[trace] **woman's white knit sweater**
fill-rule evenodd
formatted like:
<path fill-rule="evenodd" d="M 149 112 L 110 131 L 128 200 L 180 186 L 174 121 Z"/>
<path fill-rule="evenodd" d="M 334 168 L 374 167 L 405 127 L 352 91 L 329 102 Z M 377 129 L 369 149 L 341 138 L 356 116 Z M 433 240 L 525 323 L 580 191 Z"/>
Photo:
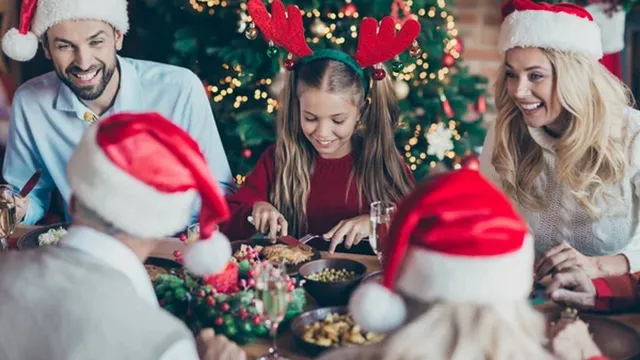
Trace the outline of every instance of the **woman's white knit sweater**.
<path fill-rule="evenodd" d="M 573 198 L 568 190 L 556 181 L 555 154 L 554 145 L 557 140 L 550 136 L 541 128 L 529 128 L 530 135 L 544 150 L 546 184 L 547 208 L 539 212 L 529 210 L 515 204 L 519 212 L 527 222 L 535 239 L 535 246 L 537 255 L 565 241 L 586 256 L 595 256 L 624 254 L 628 259 L 631 272 L 640 271 L 640 232 L 638 228 L 640 213 L 640 111 L 628 109 L 629 126 L 628 124 L 629 141 L 628 148 L 629 164 L 624 180 L 616 186 L 606 189 L 613 194 L 617 194 L 620 200 L 608 207 L 600 202 L 601 215 L 598 220 L 592 219 Z M 493 124 L 489 127 L 480 158 L 480 171 L 499 188 L 503 185 L 490 160 L 494 145 L 494 129 Z"/>

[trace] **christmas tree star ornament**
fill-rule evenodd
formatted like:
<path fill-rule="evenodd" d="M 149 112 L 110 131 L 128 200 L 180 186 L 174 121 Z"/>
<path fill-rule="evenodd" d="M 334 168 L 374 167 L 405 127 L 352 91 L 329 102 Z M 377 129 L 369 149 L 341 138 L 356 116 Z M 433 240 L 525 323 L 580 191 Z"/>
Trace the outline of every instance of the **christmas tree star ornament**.
<path fill-rule="evenodd" d="M 284 66 L 289 70 L 318 59 L 329 59 L 341 62 L 353 69 L 360 78 L 366 95 L 369 90 L 369 80 L 372 76 L 375 80 L 383 80 L 387 73 L 381 68 L 375 68 L 376 65 L 395 58 L 409 47 L 420 34 L 420 23 L 414 19 L 408 19 L 396 33 L 395 20 L 388 15 L 379 22 L 372 18 L 364 18 L 360 25 L 358 43 L 356 53 L 352 56 L 342 51 L 334 49 L 322 49 L 314 52 L 306 42 L 301 12 L 297 6 L 289 4 L 286 8 L 281 0 L 274 0 L 271 4 L 271 12 L 268 11 L 262 0 L 248 0 L 248 11 L 255 24 L 263 33 L 266 39 L 278 46 L 282 47 L 297 58 L 297 64 Z"/>
<path fill-rule="evenodd" d="M 99 1 L 77 0 L 23 0 L 21 5 L 19 19 L 19 26 L 8 30 L 2 39 L 2 48 L 6 55 L 17 61 L 27 61 L 33 58 L 37 52 L 39 39 L 51 27 L 62 22 L 72 20 L 101 20 L 110 24 L 121 33 L 126 34 L 129 28 L 129 22 L 127 10 L 127 0 L 103 0 Z"/>
<path fill-rule="evenodd" d="M 184 230 L 189 225 L 194 209 L 194 202 L 199 195 L 202 204 L 199 213 L 199 240 L 189 244 L 185 250 L 174 254 L 183 261 L 188 270 L 194 274 L 201 276 L 217 273 L 226 267 L 232 254 L 229 240 L 217 230 L 217 223 L 225 220 L 229 215 L 229 210 L 223 193 L 210 171 L 207 162 L 198 145 L 188 133 L 158 113 L 120 113 L 106 118 L 88 129 L 70 159 L 67 174 L 74 197 L 117 229 L 141 239 L 159 239 Z"/>

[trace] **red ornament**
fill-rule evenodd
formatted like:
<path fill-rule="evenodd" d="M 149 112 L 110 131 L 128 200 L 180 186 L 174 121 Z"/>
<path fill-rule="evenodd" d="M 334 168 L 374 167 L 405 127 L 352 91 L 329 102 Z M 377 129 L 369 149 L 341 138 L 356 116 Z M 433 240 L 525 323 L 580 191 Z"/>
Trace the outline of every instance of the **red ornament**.
<path fill-rule="evenodd" d="M 223 303 L 221 306 L 222 311 L 226 312 L 229 311 L 230 307 L 231 306 L 227 303 Z"/>
<path fill-rule="evenodd" d="M 259 325 L 262 321 L 261 317 L 258 315 L 257 315 L 253 317 L 253 320 L 252 318 L 254 324 Z"/>
<path fill-rule="evenodd" d="M 479 159 L 477 155 L 474 154 L 468 155 L 462 160 L 461 165 L 462 169 L 469 169 L 479 171 L 480 167 Z"/>
<path fill-rule="evenodd" d="M 245 319 L 248 315 L 248 313 L 246 309 L 240 309 L 239 313 L 239 317 L 242 319 Z"/>
<path fill-rule="evenodd" d="M 284 63 L 284 67 L 289 71 L 293 71 L 295 68 L 295 63 L 293 59 L 286 59 Z"/>
<path fill-rule="evenodd" d="M 222 326 L 224 322 L 223 318 L 221 317 L 217 317 L 214 322 L 216 326 Z"/>
<path fill-rule="evenodd" d="M 476 106 L 478 112 L 483 114 L 486 113 L 486 100 L 484 96 L 482 95 L 478 98 Z"/>
<path fill-rule="evenodd" d="M 243 155 L 243 157 L 247 158 L 247 159 L 251 157 L 252 153 L 251 149 L 244 149 L 242 153 Z"/>
<path fill-rule="evenodd" d="M 216 302 L 214 298 L 212 296 L 208 296 L 207 298 L 207 302 L 210 307 L 211 307 L 215 306 Z"/>
<path fill-rule="evenodd" d="M 181 240 L 179 241 L 185 242 L 187 240 L 187 236 L 185 234 L 181 234 L 179 238 Z"/>
<path fill-rule="evenodd" d="M 197 293 L 197 296 L 202 298 L 206 296 L 206 295 L 205 291 L 201 289 L 201 291 L 200 289 Z"/>
<path fill-rule="evenodd" d="M 352 17 L 357 11 L 357 10 L 356 6 L 352 3 L 346 3 L 342 10 L 345 16 L 350 17 Z"/>
<path fill-rule="evenodd" d="M 288 286 L 288 291 L 291 292 L 295 290 L 295 286 L 296 285 L 290 284 Z"/>
<path fill-rule="evenodd" d="M 455 63 L 455 58 L 450 54 L 444 54 L 442 60 L 443 64 L 447 67 L 450 67 L 454 65 Z"/>
<path fill-rule="evenodd" d="M 174 257 L 176 258 L 180 258 L 182 254 L 180 250 L 175 250 L 173 253 Z"/>
<path fill-rule="evenodd" d="M 378 81 L 380 81 L 384 79 L 386 75 L 386 73 L 384 69 L 380 68 L 376 68 L 374 71 L 374 79 Z"/>

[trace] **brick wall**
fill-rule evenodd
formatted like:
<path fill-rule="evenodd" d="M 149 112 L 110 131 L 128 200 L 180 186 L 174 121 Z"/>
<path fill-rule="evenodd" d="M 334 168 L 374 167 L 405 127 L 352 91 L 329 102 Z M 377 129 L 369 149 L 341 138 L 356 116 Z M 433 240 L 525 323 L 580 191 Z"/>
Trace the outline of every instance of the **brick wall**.
<path fill-rule="evenodd" d="M 501 61 L 501 57 L 497 51 L 497 47 L 500 23 L 501 23 L 500 6 L 503 0 L 451 0 L 454 7 L 454 15 L 456 19 L 456 26 L 458 30 L 464 46 L 464 50 L 462 54 L 463 64 L 469 67 L 470 71 L 477 74 L 481 74 L 488 77 L 490 82 L 489 90 L 492 91 L 492 84 Z M 493 100 L 490 96 L 487 100 L 488 104 L 493 104 Z M 492 118 L 491 114 L 488 114 L 487 121 Z"/>

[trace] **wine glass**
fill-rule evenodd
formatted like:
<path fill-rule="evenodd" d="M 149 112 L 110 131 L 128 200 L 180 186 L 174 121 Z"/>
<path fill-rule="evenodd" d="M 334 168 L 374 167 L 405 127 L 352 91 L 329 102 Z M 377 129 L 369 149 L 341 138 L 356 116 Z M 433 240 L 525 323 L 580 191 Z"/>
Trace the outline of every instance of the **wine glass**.
<path fill-rule="evenodd" d="M 278 354 L 276 339 L 279 325 L 284 319 L 290 300 L 290 294 L 288 290 L 289 277 L 288 277 L 284 263 L 274 264 L 268 261 L 264 261 L 259 267 L 256 277 L 256 306 L 263 318 L 272 338 L 272 345 L 269 350 L 269 353 L 260 357 L 259 360 L 270 360 L 274 359 L 289 360 Z"/>
<path fill-rule="evenodd" d="M 371 202 L 370 209 L 370 232 L 369 243 L 381 264 L 383 263 L 384 248 L 387 242 L 389 230 L 393 216 L 396 211 L 396 207 L 393 203 L 381 201 Z"/>
<path fill-rule="evenodd" d="M 0 187 L 0 249 L 4 251 L 8 250 L 8 239 L 13 233 L 15 229 L 17 220 L 16 205 L 15 198 L 16 194 L 13 187 L 9 185 L 3 184 Z"/>

